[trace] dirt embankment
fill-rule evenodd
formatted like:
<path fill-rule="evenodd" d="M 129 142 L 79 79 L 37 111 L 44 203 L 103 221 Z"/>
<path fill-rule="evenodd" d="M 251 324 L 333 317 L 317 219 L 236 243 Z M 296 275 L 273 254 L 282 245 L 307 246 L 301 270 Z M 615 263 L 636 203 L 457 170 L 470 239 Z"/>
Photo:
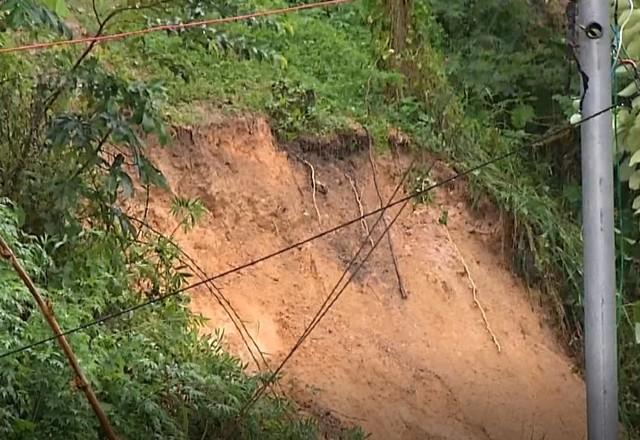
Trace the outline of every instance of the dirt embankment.
<path fill-rule="evenodd" d="M 376 439 L 564 440 L 585 438 L 585 387 L 534 305 L 525 287 L 504 266 L 494 212 L 472 213 L 466 206 L 463 182 L 437 190 L 430 204 L 407 208 L 391 233 L 408 300 L 401 299 L 388 245 L 384 239 L 367 265 L 289 363 L 282 385 L 303 407 L 330 422 L 361 425 Z M 195 132 L 181 131 L 168 149 L 154 148 L 152 155 L 177 195 L 201 198 L 209 212 L 199 226 L 188 234 L 178 233 L 177 240 L 211 275 L 265 254 L 361 214 L 353 186 L 361 193 L 362 210 L 368 211 L 379 207 L 367 151 L 354 151 L 339 159 L 324 158 L 309 150 L 298 160 L 276 145 L 264 120 L 249 117 L 215 121 Z M 217 283 L 244 321 L 273 366 L 282 359 L 329 292 L 364 237 L 363 225 L 358 223 Z M 210 319 L 202 332 L 224 327 L 230 350 L 250 362 L 236 330 L 207 289 L 193 292 L 192 309 Z M 376 157 L 380 186 L 385 200 L 391 195 L 408 161 L 407 157 Z M 169 194 L 155 193 L 150 208 L 150 222 L 163 231 L 172 231 L 176 223 L 169 214 Z M 309 163 L 315 168 L 317 211 L 313 202 Z M 486 322 L 473 297 L 469 275 L 477 287 L 477 298 L 486 315 Z M 447 176 L 449 171 L 439 164 L 434 176 Z M 500 354 L 488 330 L 487 323 L 501 346 Z M 447 227 L 439 223 L 446 212 Z"/>

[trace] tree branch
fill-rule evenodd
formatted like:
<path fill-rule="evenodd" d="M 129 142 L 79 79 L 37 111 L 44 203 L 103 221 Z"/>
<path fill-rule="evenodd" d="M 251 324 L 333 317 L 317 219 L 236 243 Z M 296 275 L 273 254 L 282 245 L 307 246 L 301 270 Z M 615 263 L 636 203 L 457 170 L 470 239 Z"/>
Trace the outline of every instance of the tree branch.
<path fill-rule="evenodd" d="M 403 282 L 393 244 L 391 233 L 391 231 L 389 231 L 386 236 L 394 267 L 399 289 L 400 295 L 402 299 L 407 299 L 408 295 Z M 374 185 L 379 201 L 380 206 L 382 209 L 384 202 L 377 178 L 377 172 L 373 155 L 373 141 L 368 129 L 365 127 L 368 139 L 369 160 L 372 171 L 373 181 Z M 386 229 L 388 227 L 388 223 L 384 214 L 382 216 L 383 225 Z"/>
<path fill-rule="evenodd" d="M 94 14 L 94 15 L 99 26 L 102 26 L 102 22 L 100 16 L 100 15 L 97 9 L 96 0 L 92 0 L 92 6 Z"/>
<path fill-rule="evenodd" d="M 93 156 L 91 157 L 77 170 L 73 174 L 67 181 L 70 182 L 82 174 L 93 162 Z M 94 156 L 98 155 L 105 144 L 109 138 L 113 131 L 113 129 L 109 129 L 101 139 L 98 144 L 94 151 Z"/>
<path fill-rule="evenodd" d="M 159 0 L 159 1 L 142 5 L 135 5 L 118 7 L 113 10 L 102 20 L 99 19 L 99 15 L 96 8 L 94 6 L 94 12 L 98 21 L 99 26 L 94 36 L 95 39 L 102 35 L 110 21 L 120 14 L 132 10 L 140 10 L 151 9 L 166 3 L 170 3 L 171 0 Z M 82 63 L 92 51 L 99 41 L 93 40 L 78 58 L 68 73 L 69 74 L 73 73 Z M 47 99 L 47 103 L 45 107 L 45 112 L 51 107 L 58 98 L 64 89 L 65 84 L 64 83 Z"/>

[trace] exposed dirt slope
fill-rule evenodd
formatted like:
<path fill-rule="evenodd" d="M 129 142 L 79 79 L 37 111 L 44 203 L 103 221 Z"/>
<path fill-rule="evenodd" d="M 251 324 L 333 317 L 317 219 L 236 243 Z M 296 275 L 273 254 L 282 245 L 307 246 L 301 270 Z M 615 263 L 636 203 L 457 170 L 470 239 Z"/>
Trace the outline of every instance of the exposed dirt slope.
<path fill-rule="evenodd" d="M 503 266 L 499 250 L 499 235 L 491 234 L 496 218 L 488 208 L 481 218 L 466 208 L 462 183 L 438 191 L 432 204 L 408 209 L 393 230 L 393 240 L 409 299 L 400 297 L 386 241 L 286 368 L 283 385 L 305 408 L 330 420 L 361 424 L 376 439 L 499 439 L 584 439 L 584 384 L 572 371 L 571 364 L 529 298 L 526 288 Z M 153 156 L 177 194 L 202 199 L 210 213 L 196 230 L 176 238 L 210 275 L 220 272 L 359 215 L 359 209 L 345 171 L 351 172 L 362 192 L 365 211 L 379 207 L 366 151 L 342 160 L 322 159 L 310 153 L 305 156 L 314 166 L 317 179 L 327 187 L 327 195 L 317 194 L 321 225 L 312 202 L 309 167 L 275 145 L 266 122 L 254 118 L 212 121 L 206 129 L 180 133 L 171 148 L 153 150 Z M 319 307 L 363 238 L 363 227 L 359 224 L 218 282 L 273 364 L 280 360 Z M 210 319 L 204 332 L 224 326 L 231 350 L 249 361 L 249 357 L 224 313 L 205 289 L 194 293 L 192 308 Z M 390 196 L 408 160 L 377 157 L 378 174 L 385 199 Z M 443 210 L 448 210 L 448 230 L 468 266 L 489 323 L 503 349 L 498 353 L 473 298 L 462 260 L 439 220 Z M 153 194 L 150 221 L 165 232 L 173 230 L 175 223 L 168 213 L 169 194 Z M 435 173 L 442 177 L 449 172 L 443 167 Z"/>

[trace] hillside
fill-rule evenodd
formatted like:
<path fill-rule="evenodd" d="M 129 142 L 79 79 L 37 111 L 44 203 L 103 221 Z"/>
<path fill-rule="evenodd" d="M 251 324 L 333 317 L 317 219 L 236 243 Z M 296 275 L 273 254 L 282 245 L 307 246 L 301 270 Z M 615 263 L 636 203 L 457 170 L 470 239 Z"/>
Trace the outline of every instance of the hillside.
<path fill-rule="evenodd" d="M 388 246 L 384 243 L 287 366 L 282 380 L 286 393 L 327 425 L 361 424 L 375 439 L 555 439 L 582 438 L 585 433 L 584 385 L 543 316 L 545 311 L 533 305 L 536 296 L 509 272 L 500 251 L 500 231 L 497 212 L 488 206 L 480 214 L 466 208 L 466 186 L 461 182 L 438 191 L 428 206 L 417 205 L 404 214 L 391 235 L 408 299 L 401 298 Z M 323 158 L 313 153 L 300 156 L 314 165 L 316 179 L 326 186 L 326 195 L 318 194 L 317 201 L 321 224 L 316 216 L 308 167 L 274 140 L 265 120 L 249 116 L 206 123 L 166 148 L 153 148 L 150 153 L 177 195 L 201 199 L 208 211 L 197 227 L 186 233 L 177 232 L 175 240 L 212 275 L 358 216 L 359 209 L 349 178 L 356 182 L 365 212 L 379 206 L 366 150 L 337 158 Z M 365 235 L 359 223 L 265 263 L 215 282 L 239 314 L 272 366 L 281 361 L 330 290 Z M 209 319 L 202 331 L 207 334 L 224 327 L 230 350 L 256 368 L 233 325 L 209 290 L 202 288 L 192 293 L 191 309 Z M 386 200 L 409 162 L 404 152 L 397 160 L 386 155 L 376 159 L 380 188 Z M 161 191 L 152 193 L 147 217 L 155 228 L 170 234 L 177 226 L 170 214 L 171 198 Z M 465 264 L 478 290 L 477 295 L 501 349 L 499 353 L 474 302 Z M 452 171 L 439 162 L 431 177 L 437 181 L 451 175 Z M 142 193 L 134 216 L 141 218 L 145 207 Z M 438 223 L 443 211 L 449 213 L 446 226 Z"/>
<path fill-rule="evenodd" d="M 15 252 L 67 336 L 107 418 L 122 438 L 219 439 L 362 439 L 367 431 L 375 439 L 552 439 L 585 437 L 584 412 L 581 205 L 578 129 L 567 124 L 581 88 L 565 43 L 561 2 L 434 0 L 341 0 L 320 4 L 282 0 L 186 0 L 168 1 L 10 0 L 0 3 L 0 227 L 0 235 Z M 7 337 L 0 350 L 0 435 L 8 439 L 93 438 L 104 433 L 54 338 L 20 277 L 8 264 L 0 267 L 0 328 Z M 634 215 L 635 183 L 626 183 L 622 167 L 632 152 L 617 148 L 616 222 L 619 330 L 620 415 L 630 439 L 640 436 L 640 357 L 634 329 L 640 320 L 638 230 Z M 414 198 L 390 231 L 391 246 L 378 226 L 366 237 L 376 217 L 357 218 L 381 206 L 395 189 Z M 311 333 L 304 333 L 339 278 L 355 274 L 349 262 L 362 243 L 366 252 L 381 238 L 370 259 L 357 257 L 363 267 Z M 297 242 L 355 218 L 352 224 L 298 246 Z M 287 355 L 303 332 L 307 338 L 289 359 Z M 255 259 L 287 247 L 293 248 L 255 264 Z M 286 360 L 278 380 L 269 372 Z"/>

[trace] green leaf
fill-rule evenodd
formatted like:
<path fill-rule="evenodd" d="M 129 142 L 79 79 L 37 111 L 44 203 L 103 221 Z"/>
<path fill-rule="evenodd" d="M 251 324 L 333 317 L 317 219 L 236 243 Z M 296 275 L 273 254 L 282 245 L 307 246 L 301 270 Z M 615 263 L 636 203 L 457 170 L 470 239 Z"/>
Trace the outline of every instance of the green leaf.
<path fill-rule="evenodd" d="M 640 301 L 637 301 L 632 304 L 631 305 L 632 310 L 633 314 L 633 318 L 634 322 L 639 323 L 640 323 Z"/>
<path fill-rule="evenodd" d="M 640 151 L 640 126 L 633 125 L 631 129 L 630 128 L 625 137 L 623 142 L 625 149 L 631 153 L 635 153 Z"/>
<path fill-rule="evenodd" d="M 533 107 L 527 104 L 521 104 L 514 108 L 511 114 L 511 121 L 514 127 L 518 129 L 523 129 L 529 121 L 530 122 L 535 116 L 535 111 Z"/>
<path fill-rule="evenodd" d="M 629 158 L 625 158 L 621 163 L 619 167 L 619 172 L 620 180 L 624 182 L 628 181 L 635 170 L 631 167 L 629 165 Z"/>
<path fill-rule="evenodd" d="M 67 16 L 69 12 L 65 0 L 43 0 L 43 2 L 47 8 L 53 11 L 58 16 L 63 18 Z"/>
<path fill-rule="evenodd" d="M 16 420 L 18 421 L 14 422 L 13 429 L 13 433 L 16 434 L 22 434 L 31 433 L 35 432 L 36 428 L 36 424 L 30 421 L 26 420 Z"/>
<path fill-rule="evenodd" d="M 143 184 L 149 184 L 154 185 L 160 187 L 164 189 L 169 189 L 168 183 L 160 171 L 144 156 L 139 156 L 138 166 L 139 176 Z"/>
<path fill-rule="evenodd" d="M 640 196 L 637 196 L 634 200 L 632 206 L 632 208 L 635 212 L 636 211 L 640 210 Z"/>
<path fill-rule="evenodd" d="M 279 54 L 275 54 L 273 57 L 275 62 L 278 67 L 284 70 L 288 67 L 288 63 L 287 59 L 283 56 Z"/>
<path fill-rule="evenodd" d="M 169 137 L 166 130 L 165 124 L 161 122 L 160 122 L 156 125 L 158 125 L 158 133 L 157 133 L 160 144 L 164 146 L 168 143 L 169 139 Z"/>
<path fill-rule="evenodd" d="M 123 195 L 127 198 L 133 197 L 132 196 L 134 192 L 133 187 L 133 183 L 131 177 L 125 172 L 121 172 L 120 175 L 120 183 L 122 187 L 123 193 Z"/>
<path fill-rule="evenodd" d="M 142 121 L 141 123 L 145 133 L 150 133 L 154 131 L 156 127 L 155 120 L 151 117 L 145 112 L 144 112 L 142 117 Z"/>
<path fill-rule="evenodd" d="M 629 162 L 629 166 L 632 167 L 639 163 L 640 163 L 640 150 L 637 150 L 631 157 Z"/>
<path fill-rule="evenodd" d="M 629 188 L 633 190 L 637 190 L 640 189 L 640 169 L 639 171 L 635 171 L 631 176 L 629 180 Z"/>

